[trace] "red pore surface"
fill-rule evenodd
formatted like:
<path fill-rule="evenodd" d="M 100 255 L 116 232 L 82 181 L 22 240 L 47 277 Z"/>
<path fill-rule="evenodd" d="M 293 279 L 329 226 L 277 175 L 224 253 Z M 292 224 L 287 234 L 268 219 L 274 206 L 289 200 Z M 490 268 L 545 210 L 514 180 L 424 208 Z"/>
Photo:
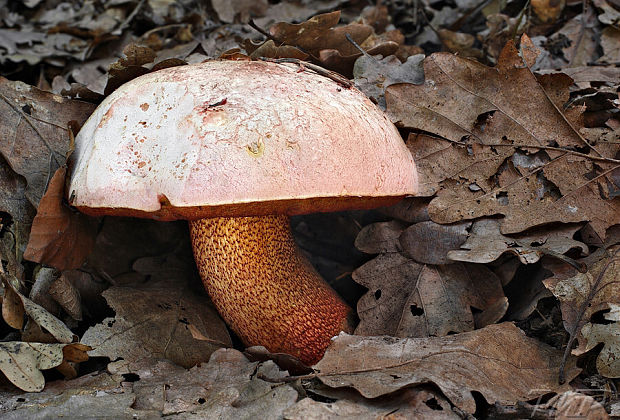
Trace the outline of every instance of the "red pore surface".
<path fill-rule="evenodd" d="M 277 212 L 291 214 L 369 207 L 380 205 L 416 192 L 417 176 L 413 160 L 396 129 L 380 110 L 355 88 L 345 88 L 332 80 L 294 65 L 241 61 L 214 61 L 199 64 L 169 68 L 142 76 L 120 87 L 99 106 L 76 137 L 75 163 L 69 190 L 72 204 L 90 213 L 136 215 L 165 219 L 257 215 Z"/>

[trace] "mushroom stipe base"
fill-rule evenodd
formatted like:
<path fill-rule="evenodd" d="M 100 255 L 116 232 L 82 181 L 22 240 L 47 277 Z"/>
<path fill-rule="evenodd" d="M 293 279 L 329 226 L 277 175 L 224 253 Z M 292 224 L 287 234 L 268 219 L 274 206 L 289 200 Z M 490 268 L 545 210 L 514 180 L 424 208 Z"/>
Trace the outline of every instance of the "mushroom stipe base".
<path fill-rule="evenodd" d="M 325 281 L 303 255 L 295 243 L 291 232 L 289 217 L 282 215 L 228 218 L 224 217 L 189 221 L 194 255 L 203 283 L 220 314 L 232 329 L 247 346 L 263 345 L 271 352 L 281 352 L 294 355 L 308 365 L 316 363 L 322 356 L 332 337 L 341 331 L 352 332 L 352 310 Z"/>

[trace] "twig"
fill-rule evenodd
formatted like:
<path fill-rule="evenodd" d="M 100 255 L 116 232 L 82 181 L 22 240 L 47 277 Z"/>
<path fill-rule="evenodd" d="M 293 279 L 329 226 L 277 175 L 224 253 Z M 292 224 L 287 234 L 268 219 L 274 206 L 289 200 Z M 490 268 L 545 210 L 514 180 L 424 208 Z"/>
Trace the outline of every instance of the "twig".
<path fill-rule="evenodd" d="M 560 385 L 566 383 L 565 368 L 567 359 L 572 349 L 572 346 L 577 336 L 577 332 L 581 329 L 583 318 L 587 309 L 590 305 L 594 297 L 600 290 L 598 287 L 603 277 L 610 265 L 614 262 L 616 257 L 620 251 L 619 247 L 610 257 L 608 261 L 598 275 L 587 296 L 580 306 L 576 320 L 574 325 L 569 333 L 569 339 L 564 352 L 560 366 L 558 380 Z"/>
<path fill-rule="evenodd" d="M 145 0 L 140 0 L 138 4 L 136 6 L 123 22 L 114 30 L 112 32 L 113 35 L 118 35 L 122 34 L 122 32 L 129 24 L 134 18 L 137 14 L 139 10 L 143 5 L 145 2 Z"/>
<path fill-rule="evenodd" d="M 277 43 L 282 44 L 282 41 L 276 38 L 268 32 L 265 30 L 261 28 L 255 23 L 253 19 L 249 19 L 248 25 L 260 33 L 268 39 L 272 40 Z"/>
<path fill-rule="evenodd" d="M 280 63 L 288 63 L 297 64 L 298 66 L 312 70 L 318 74 L 329 78 L 335 81 L 340 84 L 347 89 L 352 87 L 353 83 L 348 79 L 336 72 L 328 70 L 315 64 L 314 64 L 294 58 L 279 58 L 259 57 L 260 60 L 269 62 Z"/>
<path fill-rule="evenodd" d="M 370 55 L 358 44 L 353 40 L 349 33 L 345 33 L 345 36 L 348 41 L 366 57 L 375 58 Z"/>

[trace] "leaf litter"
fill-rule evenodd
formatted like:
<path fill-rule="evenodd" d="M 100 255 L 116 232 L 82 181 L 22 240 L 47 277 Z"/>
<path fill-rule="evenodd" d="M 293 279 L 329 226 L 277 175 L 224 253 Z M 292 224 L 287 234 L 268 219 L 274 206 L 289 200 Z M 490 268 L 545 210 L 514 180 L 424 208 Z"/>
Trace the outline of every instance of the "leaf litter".
<path fill-rule="evenodd" d="M 590 378 L 584 374 L 616 375 L 618 303 L 602 289 L 595 289 L 598 249 L 617 243 L 618 203 L 618 111 L 617 68 L 608 65 L 584 66 L 614 62 L 614 8 L 600 0 L 585 13 L 574 14 L 574 5 L 554 9 L 542 1 L 533 5 L 534 17 L 525 8 L 516 13 L 493 1 L 479 13 L 469 1 L 449 5 L 430 1 L 413 8 L 403 2 L 336 11 L 338 0 L 253 5 L 243 1 L 215 4 L 216 16 L 191 2 L 108 2 L 95 13 L 92 4 L 47 6 L 35 0 L 22 3 L 43 12 L 26 19 L 21 5 L 0 14 L 0 67 L 24 69 L 39 68 L 23 79 L 42 90 L 4 80 L 2 94 L 7 98 L 2 137 L 24 140 L 17 150 L 34 146 L 34 160 L 24 160 L 8 149 L 0 151 L 6 160 L 2 189 L 9 191 L 2 203 L 2 264 L 23 292 L 33 266 L 22 260 L 36 206 L 71 148 L 69 124 L 76 130 L 93 109 L 93 105 L 48 94 L 47 90 L 96 103 L 122 83 L 147 72 L 221 55 L 303 59 L 353 77 L 357 86 L 392 115 L 416 160 L 422 182 L 421 198 L 410 199 L 367 217 L 356 243 L 362 251 L 378 256 L 338 261 L 315 246 L 303 246 L 317 264 L 339 274 L 339 284 L 357 264 L 354 278 L 369 289 L 358 302 L 358 334 L 395 335 L 404 340 L 424 340 L 431 353 L 452 341 L 476 349 L 465 357 L 482 355 L 503 339 L 512 346 L 495 346 L 496 368 L 480 367 L 474 359 L 459 364 L 445 356 L 440 364 L 445 370 L 427 380 L 443 391 L 446 398 L 421 383 L 426 370 L 408 371 L 401 366 L 394 375 L 417 386 L 372 399 L 357 394 L 379 389 L 359 371 L 351 390 L 316 383 L 324 372 L 315 372 L 310 382 L 296 382 L 297 392 L 285 384 L 293 380 L 269 362 L 249 362 L 228 349 L 226 358 L 216 351 L 207 369 L 204 363 L 188 372 L 219 372 L 210 384 L 224 393 L 207 394 L 198 386 L 197 399 L 164 395 L 153 405 L 149 396 L 161 389 L 175 389 L 174 380 L 191 378 L 185 369 L 152 356 L 171 358 L 188 368 L 226 341 L 216 337 L 225 331 L 213 313 L 201 319 L 160 320 L 143 316 L 154 309 L 148 298 L 176 308 L 204 294 L 186 286 L 179 299 L 161 296 L 173 278 L 196 283 L 195 273 L 183 269 L 188 251 L 172 245 L 187 240 L 168 224 L 151 224 L 135 220 L 103 221 L 90 257 L 75 255 L 75 270 L 51 271 L 44 289 L 53 292 L 54 312 L 82 337 L 76 319 L 109 312 L 100 294 L 107 287 L 106 298 L 117 314 L 90 329 L 114 329 L 116 324 L 126 343 L 104 338 L 98 354 L 126 359 L 108 365 L 108 371 L 49 383 L 46 389 L 63 391 L 49 404 L 43 391 L 40 405 L 12 400 L 0 410 L 21 419 L 25 413 L 68 414 L 84 407 L 122 417 L 146 416 L 265 415 L 288 418 L 347 415 L 368 416 L 398 414 L 434 418 L 475 412 L 469 391 L 480 391 L 495 413 L 519 412 L 525 418 L 541 410 L 554 416 L 597 401 L 580 393 L 560 394 L 546 404 L 527 404 L 524 384 L 557 392 L 570 389 L 551 380 L 559 369 L 558 351 L 522 334 L 512 324 L 495 324 L 505 317 L 546 320 L 542 303 L 550 301 L 540 279 L 563 284 L 559 297 L 567 332 L 577 327 L 575 356 L 596 355 L 596 368 L 589 367 L 572 386 Z M 3 312 L 19 330 L 6 337 L 52 341 L 48 345 L 61 345 L 46 331 L 47 315 L 24 316 L 37 312 L 24 295 L 4 286 Z M 336 344 L 327 353 L 343 366 L 374 357 Z M 179 342 L 210 344 L 219 343 L 204 352 L 186 357 L 171 350 Z M 539 377 L 510 370 L 524 350 Z M 477 369 L 487 375 L 513 375 L 519 385 L 501 379 L 497 387 L 471 373 Z M 576 317 L 568 308 L 586 304 L 575 298 L 582 291 L 596 308 Z M 52 238 L 57 225 L 50 220 L 63 212 L 50 215 L 33 232 Z M 390 338 L 351 336 L 353 340 L 378 342 L 382 353 L 390 354 Z M 141 312 L 120 309 L 134 295 L 144 296 Z M 509 41 L 525 31 L 534 28 L 532 41 L 522 37 L 520 53 Z M 146 334 L 132 335 L 127 331 L 150 321 L 159 322 Z M 65 259 L 75 253 L 51 242 L 38 245 L 39 250 L 64 249 Z M 57 369 L 68 377 L 76 375 L 66 356 Z M 270 406 L 252 405 L 258 395 L 278 400 Z M 564 372 L 568 382 L 576 373 L 572 355 Z M 484 21 L 488 29 L 473 36 L 468 30 Z M 414 54 L 442 49 L 459 54 L 434 53 L 425 58 Z M 247 376 L 230 374 L 239 370 L 252 373 L 249 388 L 244 388 Z M 54 208 L 63 208 L 61 195 L 57 193 Z M 611 412 L 613 402 L 596 397 Z M 380 366 L 373 374 L 392 372 Z M 565 75 L 546 68 L 561 67 Z M 343 295 L 355 302 L 355 292 Z M 425 364 L 412 355 L 411 363 Z M 482 65 L 462 57 L 476 57 Z M 601 32 L 600 49 L 594 41 Z"/>

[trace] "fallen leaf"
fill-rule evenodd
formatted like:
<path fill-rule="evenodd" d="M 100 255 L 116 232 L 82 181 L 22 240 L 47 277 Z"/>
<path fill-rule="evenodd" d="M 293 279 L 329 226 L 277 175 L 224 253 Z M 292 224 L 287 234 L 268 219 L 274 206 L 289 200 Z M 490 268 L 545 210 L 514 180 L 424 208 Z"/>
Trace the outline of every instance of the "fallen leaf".
<path fill-rule="evenodd" d="M 80 126 L 96 107 L 89 103 L 65 99 L 60 96 L 45 92 L 21 82 L 14 82 L 0 77 L 0 138 L 4 139 L 0 144 L 0 152 L 16 173 L 24 177 L 27 182 L 25 196 L 36 208 L 47 187 L 47 183 L 57 169 L 64 164 L 71 148 L 70 144 L 69 123 L 75 120 Z"/>
<path fill-rule="evenodd" d="M 417 262 L 427 264 L 449 264 L 453 262 L 448 257 L 452 251 L 459 248 L 467 238 L 469 228 L 471 227 L 471 222 L 463 222 L 450 225 L 440 225 L 431 221 L 428 221 L 414 224 L 403 231 L 399 239 L 403 254 L 411 258 Z"/>
<path fill-rule="evenodd" d="M 610 26 L 603 29 L 601 35 L 601 39 L 600 43 L 604 53 L 598 60 L 600 62 L 610 63 L 609 64 L 620 61 L 620 30 L 616 27 Z M 612 67 L 613 70 L 616 67 Z"/>
<path fill-rule="evenodd" d="M 608 324 L 602 324 L 586 323 L 582 328 L 581 333 L 585 341 L 584 346 L 586 351 L 590 351 L 601 343 L 605 343 L 597 358 L 596 366 L 599 373 L 605 377 L 616 378 L 620 377 L 620 359 L 617 357 L 620 352 L 620 305 L 609 302 L 610 312 L 603 315 L 605 320 L 610 321 Z"/>
<path fill-rule="evenodd" d="M 89 217 L 73 210 L 63 202 L 65 186 L 66 166 L 62 166 L 56 172 L 51 180 L 47 191 L 41 199 L 32 227 L 28 244 L 24 254 L 25 259 L 52 266 L 62 271 L 78 268 L 81 266 L 93 249 L 98 225 L 97 219 Z"/>
<path fill-rule="evenodd" d="M 422 196 L 438 195 L 428 206 L 431 220 L 443 224 L 502 213 L 501 232 L 505 234 L 520 232 L 529 228 L 553 222 L 571 223 L 589 221 L 602 239 L 608 227 L 620 222 L 620 200 L 611 193 L 614 184 L 610 174 L 617 165 L 615 152 L 620 148 L 617 144 L 598 150 L 606 153 L 601 158 L 576 129 L 579 109 L 561 112 L 554 101 L 564 96 L 558 92 L 548 93 L 520 57 L 511 42 L 502 51 L 497 67 L 493 68 L 446 53 L 435 53 L 424 60 L 425 85 L 395 84 L 386 89 L 387 106 L 393 120 L 404 127 L 433 133 L 444 138 L 421 135 L 410 135 L 408 145 L 419 169 Z M 568 149 L 586 148 L 588 152 L 578 155 Z M 564 83 L 551 83 L 547 80 L 543 86 L 562 87 Z"/>
<path fill-rule="evenodd" d="M 453 332 L 469 331 L 474 329 L 478 316 L 481 321 L 480 327 L 499 320 L 507 309 L 507 300 L 504 296 L 500 280 L 487 267 L 471 264 L 455 264 L 435 266 L 421 265 L 398 253 L 388 253 L 379 256 L 358 268 L 353 274 L 353 279 L 358 283 L 368 288 L 368 292 L 358 301 L 357 310 L 360 322 L 354 333 L 360 335 L 389 335 L 403 337 L 443 336 Z M 471 307 L 482 311 L 474 317 Z"/>
<path fill-rule="evenodd" d="M 277 41 L 301 48 L 303 51 L 308 52 L 318 58 L 320 50 L 337 50 L 341 55 L 346 56 L 360 53 L 346 38 L 344 34 L 348 34 L 356 43 L 361 44 L 373 31 L 371 26 L 361 24 L 353 23 L 343 26 L 335 27 L 340 19 L 340 11 L 333 12 L 317 15 L 313 17 L 305 22 L 298 24 L 293 24 L 282 22 L 273 25 L 269 30 L 272 37 Z"/>
<path fill-rule="evenodd" d="M 431 382 L 437 386 L 450 401 L 460 409 L 468 413 L 476 412 L 476 404 L 471 394 L 472 390 L 479 391 L 488 403 L 498 402 L 504 404 L 533 399 L 551 392 L 562 392 L 570 389 L 569 384 L 557 385 L 557 373 L 562 356 L 561 352 L 528 337 L 510 322 L 488 326 L 479 330 L 438 338 L 413 338 L 365 337 L 342 334 L 333 340 L 324 357 L 315 367 L 322 382 L 331 387 L 353 387 L 367 398 L 375 398 L 414 385 Z M 567 382 L 573 379 L 580 371 L 575 366 L 575 359 L 571 358 L 568 364 Z"/>
<path fill-rule="evenodd" d="M 376 254 L 388 252 L 399 252 L 401 248 L 398 240 L 406 226 L 403 222 L 395 221 L 373 223 L 362 228 L 355 240 L 355 247 L 362 252 L 370 254 Z"/>
<path fill-rule="evenodd" d="M 193 413 L 192 418 L 279 418 L 284 410 L 296 402 L 298 393 L 289 385 L 268 382 L 261 379 L 263 376 L 275 381 L 287 375 L 271 361 L 263 363 L 249 362 L 240 351 L 229 349 L 219 349 L 212 354 L 208 362 L 186 370 L 166 360 L 145 359 L 140 363 L 130 363 L 126 360 L 110 364 L 108 370 L 114 374 L 132 374 L 137 376 L 139 380 L 133 382 L 131 388 L 135 396 L 135 402 L 132 407 L 138 410 L 155 410 L 166 416 L 178 414 L 186 418 Z"/>
<path fill-rule="evenodd" d="M 401 83 L 422 84 L 424 81 L 424 76 L 422 64 L 425 55 L 419 54 L 408 57 L 406 62 L 402 63 L 399 59 L 392 55 L 386 57 L 382 59 L 378 59 L 367 53 L 356 60 L 353 68 L 354 82 L 357 87 L 382 108 L 385 109 L 386 104 L 384 94 L 386 88 L 391 85 Z"/>
<path fill-rule="evenodd" d="M 259 59 L 260 57 L 279 58 L 295 58 L 301 60 L 306 60 L 309 56 L 294 46 L 286 45 L 277 46 L 272 40 L 268 40 L 252 51 L 248 51 L 248 47 L 245 48 L 253 59 Z"/>
<path fill-rule="evenodd" d="M 616 357 L 620 342 L 618 323 L 618 308 L 620 304 L 620 282 L 616 281 L 620 278 L 620 259 L 617 251 L 620 247 L 616 245 L 607 250 L 601 249 L 582 260 L 588 268 L 588 272 L 580 273 L 573 269 L 565 266 L 556 267 L 552 264 L 547 264 L 548 268 L 552 267 L 553 277 L 544 280 L 544 285 L 560 300 L 563 320 L 565 329 L 569 332 L 575 331 L 578 342 L 578 346 L 571 351 L 576 355 L 580 355 L 590 350 L 600 343 L 604 344 L 603 348 L 597 359 L 597 367 L 602 375 L 613 377 L 620 377 L 620 364 Z M 595 323 L 591 318 L 598 311 L 603 311 L 603 316 L 608 321 L 601 323 Z"/>
<path fill-rule="evenodd" d="M 23 314 L 28 315 L 31 320 L 51 334 L 59 343 L 71 343 L 74 339 L 74 335 L 70 329 L 61 321 L 46 310 L 18 292 L 3 276 L 5 294 L 11 297 L 7 299 L 5 298 L 2 305 L 3 316 L 8 325 L 16 329 L 22 329 L 24 325 L 24 319 Z"/>
<path fill-rule="evenodd" d="M 229 23 L 247 23 L 251 17 L 257 17 L 264 16 L 268 8 L 269 4 L 267 0 L 212 0 L 211 4 L 221 21 Z"/>
<path fill-rule="evenodd" d="M 55 268 L 40 266 L 33 274 L 34 283 L 30 290 L 29 297 L 32 301 L 46 309 L 46 310 L 57 317 L 60 313 L 61 308 L 58 304 L 49 294 L 50 285 L 61 275 Z"/>
<path fill-rule="evenodd" d="M 66 275 L 63 274 L 52 283 L 49 288 L 49 294 L 74 320 L 82 320 L 82 311 L 81 300 L 78 289 L 74 287 Z"/>
<path fill-rule="evenodd" d="M 61 364 L 64 358 L 63 349 L 67 347 L 72 347 L 79 352 L 84 353 L 89 348 L 78 343 L 72 344 L 59 344 L 33 343 L 9 341 L 0 343 L 0 370 L 14 385 L 27 392 L 37 392 L 42 390 L 45 384 L 45 380 L 41 371 L 53 368 Z"/>
<path fill-rule="evenodd" d="M 129 363 L 123 360 L 109 364 L 108 370 L 91 373 L 72 380 L 61 380 L 48 383 L 41 393 L 27 393 L 1 390 L 0 418 L 18 420 L 33 418 L 75 418 L 77 412 L 81 418 L 99 418 L 103 412 L 109 418 L 130 419 L 150 419 L 163 417 L 197 419 L 229 418 L 234 419 L 269 418 L 282 418 L 283 411 L 294 404 L 299 396 L 289 384 L 271 383 L 259 378 L 265 376 L 277 380 L 287 375 L 270 362 L 264 363 L 249 362 L 239 351 L 228 349 L 216 352 L 208 362 L 187 370 L 167 360 L 146 359 L 139 363 Z"/>
<path fill-rule="evenodd" d="M 109 357 L 112 361 L 120 357 L 131 362 L 153 357 L 166 358 L 182 366 L 190 367 L 198 363 L 206 361 L 209 355 L 218 348 L 231 345 L 230 338 L 224 324 L 206 296 L 193 293 L 189 286 L 189 280 L 194 280 L 198 284 L 192 262 L 183 261 L 172 254 L 159 257 L 147 257 L 137 260 L 134 267 L 137 271 L 149 276 L 149 280 L 141 284 L 130 286 L 113 286 L 104 292 L 103 296 L 116 313 L 116 317 L 104 319 L 102 323 L 88 329 L 82 338 L 82 342 L 95 348 L 89 355 Z M 209 340 L 195 339 L 192 332 L 198 332 Z M 190 330 L 187 325 L 193 325 L 196 329 Z"/>
<path fill-rule="evenodd" d="M 429 200 L 430 199 L 418 197 L 414 197 L 410 198 L 406 198 L 397 203 L 397 204 L 379 209 L 380 212 L 392 218 L 411 223 L 417 223 L 430 220 L 427 209 Z"/>
<path fill-rule="evenodd" d="M 110 65 L 108 72 L 108 80 L 105 87 L 104 95 L 108 96 L 121 85 L 133 79 L 150 72 L 144 65 L 151 63 L 156 59 L 156 53 L 152 48 L 142 45 L 132 44 L 126 46 L 123 50 L 123 57 Z"/>
<path fill-rule="evenodd" d="M 74 418 L 78 412 L 82 418 L 99 418 L 103 412 L 110 418 L 121 419 L 154 418 L 159 415 L 159 412 L 148 412 L 135 410 L 131 407 L 135 400 L 135 395 L 119 385 L 123 377 L 114 376 L 104 371 L 102 372 L 90 373 L 72 380 L 59 380 L 47 383 L 45 387 L 41 392 L 35 393 L 13 392 L 7 391 L 0 393 L 3 403 L 0 407 L 0 416 L 6 420 L 18 420 L 36 418 Z"/>
<path fill-rule="evenodd" d="M 2 231 L 0 238 L 0 254 L 6 271 L 19 279 L 23 279 L 23 251 L 27 242 L 32 222 L 36 212 L 35 208 L 27 199 L 25 195 L 26 189 L 26 183 L 24 179 L 13 171 L 4 159 L 0 157 L 0 212 L 5 212 L 0 217 L 0 223 Z"/>
<path fill-rule="evenodd" d="M 517 235 L 510 237 L 505 236 L 500 233 L 500 220 L 483 218 L 474 222 L 467 240 L 460 246 L 461 250 L 451 250 L 447 255 L 450 260 L 457 261 L 465 261 L 475 263 L 487 263 L 497 260 L 504 252 L 509 252 L 517 256 L 522 264 L 530 264 L 538 262 L 543 255 L 561 255 L 573 249 L 579 249 L 582 255 L 588 255 L 589 249 L 584 243 L 571 239 L 582 226 L 567 225 L 544 228 L 538 228 L 530 233 Z"/>
<path fill-rule="evenodd" d="M 585 420 L 605 420 L 609 418 L 604 406 L 591 396 L 572 391 L 567 391 L 550 399 L 545 406 L 556 410 L 554 418 L 558 420 L 568 420 L 578 418 Z"/>
<path fill-rule="evenodd" d="M 460 418 L 455 412 L 451 410 L 449 402 L 439 394 L 428 390 L 412 389 L 406 389 L 389 397 L 372 399 L 367 399 L 360 396 L 351 395 L 333 402 L 320 402 L 307 397 L 287 409 L 284 413 L 284 419 L 291 420 L 354 419 L 432 419 L 443 420 Z"/>

